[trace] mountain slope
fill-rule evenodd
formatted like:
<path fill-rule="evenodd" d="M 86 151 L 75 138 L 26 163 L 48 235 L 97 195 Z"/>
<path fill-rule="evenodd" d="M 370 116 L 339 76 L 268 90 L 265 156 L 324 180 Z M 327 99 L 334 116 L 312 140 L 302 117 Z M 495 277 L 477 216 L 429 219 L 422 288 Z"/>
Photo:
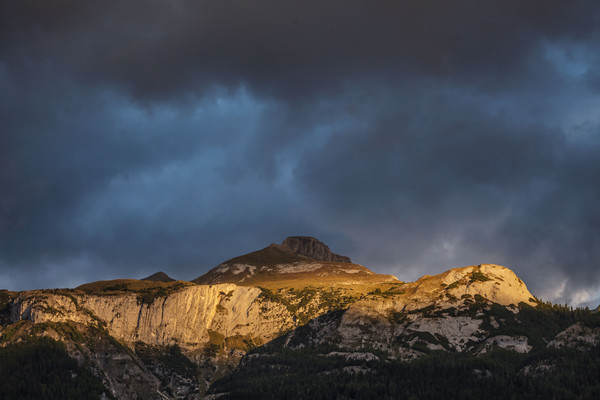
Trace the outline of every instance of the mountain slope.
<path fill-rule="evenodd" d="M 327 261 L 351 263 L 351 258 L 332 253 L 327 245 L 315 238 L 304 236 L 292 236 L 285 239 L 281 244 L 281 248 L 292 253 L 307 257 L 319 261 Z"/>
<path fill-rule="evenodd" d="M 231 259 L 220 264 L 205 274 L 193 280 L 194 283 L 203 284 L 233 283 L 245 286 L 259 286 L 272 288 L 293 287 L 299 288 L 317 284 L 331 286 L 364 286 L 369 288 L 386 283 L 400 283 L 398 279 L 391 275 L 376 274 L 363 266 L 346 262 L 321 261 L 287 251 L 283 246 L 272 244 L 266 248 Z"/>

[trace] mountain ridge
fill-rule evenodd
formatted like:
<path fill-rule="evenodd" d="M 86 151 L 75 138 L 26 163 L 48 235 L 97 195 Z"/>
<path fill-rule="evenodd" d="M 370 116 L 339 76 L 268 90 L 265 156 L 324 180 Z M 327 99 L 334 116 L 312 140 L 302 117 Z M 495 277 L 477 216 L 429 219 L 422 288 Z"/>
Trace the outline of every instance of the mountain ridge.
<path fill-rule="evenodd" d="M 192 282 L 164 280 L 166 274 L 156 273 L 143 280 L 127 279 L 92 282 L 73 289 L 52 289 L 18 292 L 0 292 L 0 351 L 43 336 L 65 343 L 68 354 L 86 364 L 103 383 L 111 396 L 122 399 L 146 398 L 151 399 L 180 398 L 201 399 L 214 388 L 215 397 L 224 386 L 220 381 L 239 368 L 249 377 L 257 367 L 271 371 L 278 365 L 277 354 L 301 354 L 306 348 L 319 366 L 321 357 L 335 357 L 343 367 L 339 373 L 365 373 L 364 363 L 377 370 L 388 364 L 428 358 L 431 352 L 472 355 L 479 358 L 499 350 L 524 355 L 561 348 L 589 349 L 600 344 L 600 315 L 591 311 L 552 307 L 536 299 L 513 271 L 500 265 L 484 264 L 453 268 L 433 276 L 426 275 L 414 282 L 403 282 L 392 276 L 377 274 L 358 264 L 317 260 L 273 244 L 266 248 L 230 259 Z M 536 364 L 528 365 L 535 372 Z"/>

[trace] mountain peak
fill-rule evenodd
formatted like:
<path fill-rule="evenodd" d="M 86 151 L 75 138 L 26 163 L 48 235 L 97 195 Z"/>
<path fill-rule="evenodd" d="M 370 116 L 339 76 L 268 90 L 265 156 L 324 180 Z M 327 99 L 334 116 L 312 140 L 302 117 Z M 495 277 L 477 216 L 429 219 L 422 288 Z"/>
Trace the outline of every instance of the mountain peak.
<path fill-rule="evenodd" d="M 307 236 L 289 236 L 281 244 L 282 248 L 292 253 L 320 261 L 327 261 L 347 263 L 351 263 L 351 259 L 348 257 L 335 254 L 330 251 L 329 247 L 319 240 L 313 237 Z"/>
<path fill-rule="evenodd" d="M 191 281 L 198 284 L 234 283 L 240 285 L 262 285 L 303 286 L 315 284 L 317 282 L 335 285 L 371 285 L 375 283 L 390 282 L 399 282 L 397 278 L 390 275 L 382 275 L 374 273 L 364 266 L 351 263 L 349 258 L 332 253 L 327 245 L 312 237 L 294 236 L 285 239 L 281 245 L 273 244 L 263 249 L 233 258 L 220 264 L 205 274 Z"/>
<path fill-rule="evenodd" d="M 161 271 L 160 271 L 145 278 L 141 279 L 141 280 L 145 281 L 164 282 L 171 282 L 176 280 L 170 277 L 165 273 Z"/>

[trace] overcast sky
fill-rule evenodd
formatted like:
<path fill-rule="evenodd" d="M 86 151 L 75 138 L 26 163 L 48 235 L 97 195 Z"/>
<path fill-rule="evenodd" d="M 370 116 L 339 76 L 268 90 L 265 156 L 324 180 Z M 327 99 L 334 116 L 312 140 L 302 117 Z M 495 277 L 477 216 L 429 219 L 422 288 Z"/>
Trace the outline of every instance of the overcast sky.
<path fill-rule="evenodd" d="M 564 304 L 598 306 L 600 297 L 600 2 L 547 0 L 449 1 L 152 0 L 56 1 L 0 0 L 0 287 L 16 290 L 74 286 L 99 279 L 140 278 L 161 270 L 178 279 L 192 280 L 224 260 L 264 247 L 292 235 L 311 235 L 376 272 L 393 274 L 406 281 L 460 266 L 492 262 L 512 268 L 538 297 Z"/>

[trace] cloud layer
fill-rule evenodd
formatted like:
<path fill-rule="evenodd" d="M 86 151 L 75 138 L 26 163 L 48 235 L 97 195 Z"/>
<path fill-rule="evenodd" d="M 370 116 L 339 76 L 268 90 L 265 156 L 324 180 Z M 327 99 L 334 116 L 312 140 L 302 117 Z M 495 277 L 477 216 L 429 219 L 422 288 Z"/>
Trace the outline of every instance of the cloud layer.
<path fill-rule="evenodd" d="M 515 270 L 536 295 L 555 301 L 594 306 L 600 303 L 600 77 L 598 70 L 600 40 L 599 5 L 592 1 L 458 1 L 399 2 L 335 1 L 304 2 L 256 1 L 107 1 L 99 3 L 63 0 L 51 4 L 41 1 L 3 2 L 0 12 L 0 286 L 15 289 L 73 286 L 90 280 L 145 276 L 162 269 L 179 279 L 193 279 L 225 259 L 277 242 L 289 235 L 306 234 L 319 237 L 333 249 L 374 270 L 411 280 L 456 266 L 484 263 L 499 263 Z"/>

